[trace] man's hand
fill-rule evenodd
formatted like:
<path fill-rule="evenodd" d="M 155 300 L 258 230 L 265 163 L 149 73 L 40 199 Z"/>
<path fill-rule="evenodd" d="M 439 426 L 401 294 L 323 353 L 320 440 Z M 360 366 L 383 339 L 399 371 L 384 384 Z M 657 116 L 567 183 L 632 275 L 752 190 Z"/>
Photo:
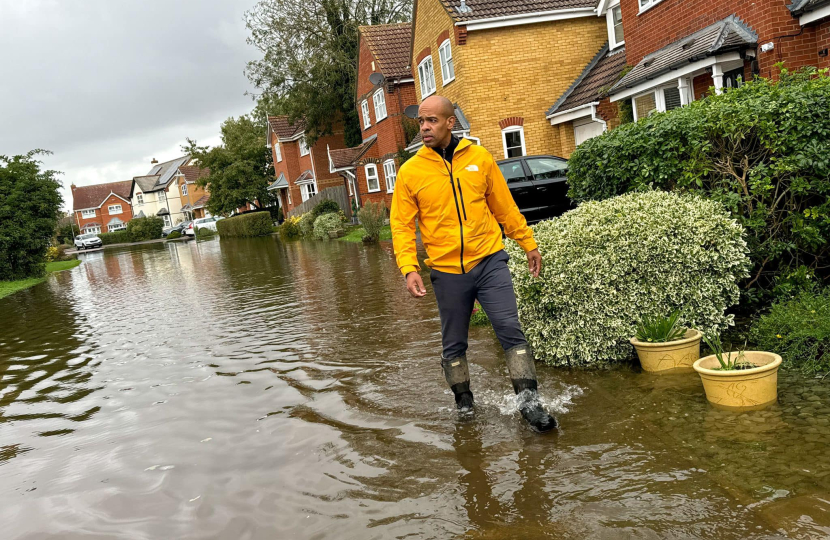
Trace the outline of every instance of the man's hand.
<path fill-rule="evenodd" d="M 406 283 L 407 289 L 413 297 L 418 298 L 424 297 L 427 294 L 420 274 L 416 271 L 411 271 L 406 276 Z"/>
<path fill-rule="evenodd" d="M 541 271 L 542 265 L 542 260 L 541 255 L 538 249 L 535 249 L 526 253 L 527 256 L 529 271 L 534 278 L 538 278 Z"/>

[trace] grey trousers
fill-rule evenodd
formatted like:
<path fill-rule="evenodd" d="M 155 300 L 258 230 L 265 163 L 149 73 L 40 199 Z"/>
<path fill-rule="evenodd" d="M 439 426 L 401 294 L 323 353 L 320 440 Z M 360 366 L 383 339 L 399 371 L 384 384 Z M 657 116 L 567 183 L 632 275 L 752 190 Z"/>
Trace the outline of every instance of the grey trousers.
<path fill-rule="evenodd" d="M 503 250 L 486 257 L 467 274 L 451 274 L 432 270 L 430 276 L 440 313 L 442 332 L 443 358 L 452 359 L 464 355 L 467 349 L 470 319 L 476 298 L 484 309 L 504 350 L 527 343 L 519 323 L 516 300 L 511 277 L 507 264 L 510 256 Z"/>

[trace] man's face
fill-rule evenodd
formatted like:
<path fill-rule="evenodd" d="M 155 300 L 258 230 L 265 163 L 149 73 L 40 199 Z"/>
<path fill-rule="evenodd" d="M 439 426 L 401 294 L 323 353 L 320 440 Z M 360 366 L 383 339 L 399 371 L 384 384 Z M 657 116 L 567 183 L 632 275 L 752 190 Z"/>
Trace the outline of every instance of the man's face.
<path fill-rule="evenodd" d="M 451 136 L 451 131 L 455 123 L 455 117 L 446 113 L 426 100 L 419 108 L 419 115 L 418 119 L 420 126 L 420 131 L 423 139 L 424 145 L 430 148 L 441 148 L 447 145 Z"/>

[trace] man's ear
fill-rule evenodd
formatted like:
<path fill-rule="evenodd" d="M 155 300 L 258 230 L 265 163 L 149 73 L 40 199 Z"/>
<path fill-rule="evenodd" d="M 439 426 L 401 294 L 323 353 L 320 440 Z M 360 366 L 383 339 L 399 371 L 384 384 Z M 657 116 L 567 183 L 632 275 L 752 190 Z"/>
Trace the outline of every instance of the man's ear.
<path fill-rule="evenodd" d="M 451 132 L 455 126 L 456 122 L 456 117 L 453 115 L 448 118 L 448 126 L 450 130 Z"/>

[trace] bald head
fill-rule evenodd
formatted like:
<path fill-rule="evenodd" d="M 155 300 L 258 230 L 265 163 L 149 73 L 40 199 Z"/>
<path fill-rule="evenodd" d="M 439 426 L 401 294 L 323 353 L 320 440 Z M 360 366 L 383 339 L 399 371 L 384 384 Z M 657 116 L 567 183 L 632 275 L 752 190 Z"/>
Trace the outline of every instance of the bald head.
<path fill-rule="evenodd" d="M 452 130 L 455 124 L 454 107 L 451 101 L 445 97 L 434 95 L 425 99 L 419 107 L 418 114 L 418 119 L 424 144 L 428 147 L 433 148 L 444 148 L 449 144 Z"/>

